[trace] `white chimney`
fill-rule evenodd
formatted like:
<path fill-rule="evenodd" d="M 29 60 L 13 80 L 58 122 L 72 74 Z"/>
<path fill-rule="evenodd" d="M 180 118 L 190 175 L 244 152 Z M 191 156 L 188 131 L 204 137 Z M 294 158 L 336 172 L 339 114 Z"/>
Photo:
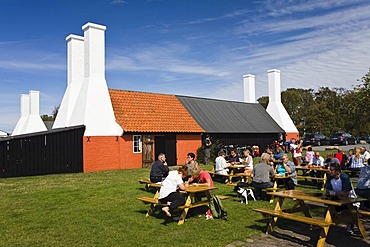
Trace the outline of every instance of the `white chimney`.
<path fill-rule="evenodd" d="M 280 72 L 282 71 L 275 69 L 274 69 L 266 71 L 268 72 L 268 81 L 269 97 L 269 101 L 272 102 L 281 102 L 281 91 Z"/>
<path fill-rule="evenodd" d="M 298 131 L 292 120 L 286 110 L 281 101 L 281 95 L 280 70 L 274 69 L 268 71 L 268 79 L 269 99 L 269 103 L 266 110 L 269 114 L 279 125 L 287 134 L 288 137 L 293 134 L 296 135 L 298 134 Z"/>
<path fill-rule="evenodd" d="M 12 133 L 12 136 L 17 135 L 23 134 L 24 133 L 23 130 L 28 118 L 29 114 L 29 95 L 27 94 L 21 94 L 20 97 L 20 118 L 17 123 L 15 128 Z"/>
<path fill-rule="evenodd" d="M 250 74 L 248 74 L 243 76 L 244 86 L 244 102 L 249 103 L 256 103 L 255 96 L 255 76 Z"/>
<path fill-rule="evenodd" d="M 35 91 L 31 90 L 28 95 L 22 94 L 21 97 L 21 117 L 16 126 L 12 134 L 13 135 L 18 135 L 44 131 L 48 130 L 39 115 L 39 91 Z"/>
<path fill-rule="evenodd" d="M 84 124 L 86 128 L 84 135 L 87 136 L 120 136 L 123 132 L 122 128 L 116 122 L 107 85 L 105 78 L 105 33 L 106 27 L 101 25 L 91 23 L 87 23 L 82 28 L 84 32 L 84 80 L 75 105 L 71 118 L 69 122 L 69 126 Z"/>
<path fill-rule="evenodd" d="M 67 47 L 67 79 L 68 81 L 66 90 L 55 121 L 53 125 L 53 129 L 57 128 L 68 127 L 71 116 L 76 103 L 77 98 L 84 80 L 84 39 L 82 36 L 72 35 L 72 34 L 66 37 Z"/>
<path fill-rule="evenodd" d="M 39 114 L 39 91 L 35 91 L 31 90 L 30 92 L 29 90 L 29 115 L 26 123 L 24 128 L 24 132 L 27 133 L 31 133 L 43 131 L 46 131 L 47 129 L 41 118 Z"/>

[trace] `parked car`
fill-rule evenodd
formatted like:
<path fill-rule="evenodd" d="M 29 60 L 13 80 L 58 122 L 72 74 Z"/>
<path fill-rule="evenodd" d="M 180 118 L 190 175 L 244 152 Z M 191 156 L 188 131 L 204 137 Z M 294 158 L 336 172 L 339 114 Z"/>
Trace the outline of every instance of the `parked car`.
<path fill-rule="evenodd" d="M 329 141 L 331 145 L 335 145 L 336 144 L 340 145 L 357 144 L 357 139 L 350 134 L 345 132 L 335 132 L 329 137 Z"/>
<path fill-rule="evenodd" d="M 365 141 L 366 143 L 370 143 L 370 135 L 363 135 L 357 138 L 357 142 L 360 143 L 360 141 Z"/>
<path fill-rule="evenodd" d="M 329 138 L 321 133 L 314 133 L 310 134 L 307 134 L 303 139 L 303 144 L 304 146 L 313 145 L 313 146 L 315 145 L 319 146 L 324 145 L 328 145 L 329 143 Z"/>

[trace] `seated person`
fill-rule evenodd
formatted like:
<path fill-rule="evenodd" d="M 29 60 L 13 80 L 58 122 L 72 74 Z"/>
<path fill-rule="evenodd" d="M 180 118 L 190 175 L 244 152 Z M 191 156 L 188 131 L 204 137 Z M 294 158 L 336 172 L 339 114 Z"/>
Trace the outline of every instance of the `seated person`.
<path fill-rule="evenodd" d="M 365 165 L 364 167 L 360 168 L 360 172 L 357 184 L 357 188 L 355 190 L 358 196 L 363 197 L 368 199 L 368 201 L 364 202 L 361 206 L 361 208 L 367 211 L 370 211 L 370 165 Z"/>
<path fill-rule="evenodd" d="M 284 153 L 285 152 L 281 149 L 283 148 L 278 147 L 276 150 L 276 152 L 273 156 L 274 160 L 281 160 L 282 157 Z"/>
<path fill-rule="evenodd" d="M 198 167 L 193 169 L 191 174 L 191 178 L 188 179 L 189 183 L 190 183 L 194 182 L 204 184 L 208 186 L 213 187 L 214 186 L 213 181 L 209 173 L 208 172 L 203 170 Z"/>
<path fill-rule="evenodd" d="M 346 164 L 348 159 L 346 154 L 344 153 L 342 148 L 338 148 L 338 152 L 334 155 L 334 158 L 337 158 L 339 160 L 341 167 L 341 169 L 345 169 L 346 168 Z"/>
<path fill-rule="evenodd" d="M 158 160 L 153 163 L 151 168 L 150 175 L 150 181 L 154 183 L 161 182 L 162 182 L 167 175 L 168 175 L 169 169 L 166 162 L 166 158 L 164 153 L 160 153 L 158 156 Z"/>
<path fill-rule="evenodd" d="M 235 165 L 236 164 L 240 164 L 242 160 L 241 159 L 239 155 L 237 154 L 235 149 L 232 149 L 231 152 L 230 156 L 228 158 L 228 163 Z"/>
<path fill-rule="evenodd" d="M 262 189 L 269 188 L 273 188 L 273 183 L 269 180 L 275 176 L 272 166 L 268 164 L 270 159 L 270 155 L 264 152 L 261 156 L 261 162 L 255 165 L 251 175 L 252 179 L 252 185 L 255 189 L 254 193 L 256 197 L 257 198 L 261 198 L 262 190 Z"/>
<path fill-rule="evenodd" d="M 325 167 L 324 163 L 324 159 L 320 154 L 320 152 L 316 151 L 315 154 L 309 163 L 309 166 L 322 167 L 324 168 Z M 311 170 L 310 172 L 310 176 L 313 177 L 321 178 L 324 176 L 324 172 L 323 171 Z M 317 180 L 313 179 L 312 182 L 313 184 L 317 184 Z"/>
<path fill-rule="evenodd" d="M 281 156 L 282 161 L 283 162 L 279 163 L 275 171 L 277 173 L 275 174 L 287 176 L 285 175 L 291 175 L 292 177 L 285 178 L 284 180 L 279 179 L 278 182 L 279 183 L 283 182 L 286 189 L 288 190 L 292 190 L 294 189 L 297 182 L 295 167 L 294 163 L 290 161 L 287 154 L 283 154 L 282 158 Z"/>
<path fill-rule="evenodd" d="M 199 168 L 199 165 L 197 161 L 195 161 L 195 154 L 193 153 L 188 153 L 187 156 L 186 163 L 185 163 L 188 168 L 188 174 L 189 174 L 185 179 L 184 181 L 186 181 L 191 177 L 191 173 L 193 169 L 197 167 Z"/>
<path fill-rule="evenodd" d="M 352 183 L 348 175 L 344 173 L 342 173 L 340 167 L 340 163 L 338 159 L 334 158 L 330 164 L 329 167 L 329 175 L 325 185 L 325 188 L 328 194 L 332 197 L 332 196 L 345 197 L 351 197 L 355 194 L 354 192 Z M 339 213 L 348 208 L 347 206 L 336 206 L 335 209 Z M 348 233 L 353 234 L 353 224 L 347 224 L 347 229 Z"/>
<path fill-rule="evenodd" d="M 245 151 L 244 149 L 244 153 L 245 159 L 243 163 L 245 166 L 246 164 L 245 170 L 246 172 L 249 171 L 253 170 L 253 157 L 252 157 L 250 152 L 247 148 Z"/>
<path fill-rule="evenodd" d="M 365 160 L 363 155 L 361 155 L 361 148 L 357 147 L 355 149 L 355 153 L 351 158 L 351 164 L 349 168 L 352 169 L 358 169 L 362 167 L 364 167 Z"/>
<path fill-rule="evenodd" d="M 305 155 L 305 163 L 308 164 L 310 163 L 315 154 L 311 146 L 309 146 Z"/>
<path fill-rule="evenodd" d="M 169 205 L 161 209 L 169 217 L 171 217 L 171 214 L 174 209 L 185 204 L 185 198 L 181 193 L 177 191 L 178 188 L 185 191 L 185 185 L 182 179 L 188 175 L 188 169 L 185 165 L 185 167 L 181 167 L 177 170 L 171 171 L 163 182 L 159 192 L 159 196 L 158 198 L 161 203 Z"/>
<path fill-rule="evenodd" d="M 221 151 L 218 154 L 218 156 L 215 161 L 215 174 L 223 175 L 227 175 L 229 171 L 228 167 L 231 166 L 226 162 L 225 157 L 225 152 Z"/>

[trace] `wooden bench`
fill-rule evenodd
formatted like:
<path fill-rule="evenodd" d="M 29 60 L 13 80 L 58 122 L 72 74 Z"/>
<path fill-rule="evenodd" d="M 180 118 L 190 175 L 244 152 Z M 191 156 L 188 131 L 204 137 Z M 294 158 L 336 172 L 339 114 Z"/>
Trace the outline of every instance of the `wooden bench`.
<path fill-rule="evenodd" d="M 358 214 L 361 216 L 370 217 L 370 212 L 368 211 L 362 210 L 358 210 Z"/>
<path fill-rule="evenodd" d="M 147 212 L 146 217 L 152 215 L 156 206 L 160 206 L 163 207 L 168 205 L 166 204 L 160 203 L 158 199 L 157 198 L 145 197 L 138 197 L 137 200 L 141 201 L 145 204 L 151 204 Z M 210 202 L 206 201 L 198 201 L 200 202 L 195 202 L 188 206 L 183 205 L 178 207 L 177 209 L 182 210 L 186 208 L 193 208 L 203 206 L 208 206 Z"/>
<path fill-rule="evenodd" d="M 304 216 L 297 215 L 283 212 L 281 211 L 277 211 L 270 209 L 262 208 L 258 208 L 260 209 L 253 209 L 254 211 L 262 213 L 262 215 L 266 218 L 277 217 L 299 222 L 317 226 L 323 228 L 329 227 L 329 226 L 333 224 L 333 223 L 326 222 L 325 220 L 321 219 L 312 218 Z M 272 232 L 273 228 L 269 229 L 268 228 L 268 232 Z M 269 227 L 271 227 L 270 224 Z"/>
<path fill-rule="evenodd" d="M 151 188 L 149 187 L 157 188 L 157 189 L 161 187 L 161 184 L 151 182 L 149 179 L 141 178 L 143 179 L 139 179 L 139 183 L 142 184 L 146 185 L 145 186 L 145 190 L 149 190 Z"/>
<path fill-rule="evenodd" d="M 308 179 L 315 180 L 319 180 L 323 181 L 327 179 L 318 177 L 307 176 L 298 175 L 295 177 L 302 179 Z"/>

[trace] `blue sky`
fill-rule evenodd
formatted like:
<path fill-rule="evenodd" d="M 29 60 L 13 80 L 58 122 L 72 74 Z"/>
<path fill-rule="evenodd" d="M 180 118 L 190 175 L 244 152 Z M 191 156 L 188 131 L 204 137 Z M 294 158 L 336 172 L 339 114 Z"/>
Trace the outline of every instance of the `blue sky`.
<path fill-rule="evenodd" d="M 19 95 L 32 90 L 40 90 L 40 114 L 50 114 L 55 106 L 60 104 L 66 87 L 66 37 L 70 34 L 84 35 L 81 27 L 88 22 L 106 25 L 106 77 L 109 88 L 183 95 L 242 101 L 243 74 L 256 74 L 256 97 L 267 95 L 267 70 L 275 68 L 281 70 L 282 90 L 293 87 L 317 89 L 321 86 L 352 88 L 362 76 L 368 72 L 370 65 L 370 2 L 365 0 L 228 0 L 30 0 L 0 0 L 0 130 L 12 131 L 20 115 Z"/>

